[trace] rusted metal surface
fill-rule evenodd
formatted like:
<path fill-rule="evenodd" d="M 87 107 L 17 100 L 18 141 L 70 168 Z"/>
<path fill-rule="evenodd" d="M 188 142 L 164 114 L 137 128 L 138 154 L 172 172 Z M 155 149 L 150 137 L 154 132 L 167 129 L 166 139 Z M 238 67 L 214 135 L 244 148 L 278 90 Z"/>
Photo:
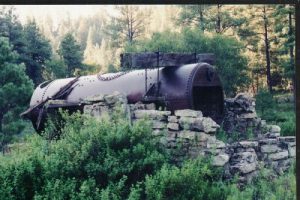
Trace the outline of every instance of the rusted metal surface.
<path fill-rule="evenodd" d="M 210 65 L 206 63 L 197 63 L 179 66 L 169 67 L 162 67 L 158 69 L 147 69 L 147 75 L 145 80 L 145 70 L 135 70 L 124 73 L 118 73 L 114 74 L 85 76 L 74 78 L 61 79 L 55 80 L 49 83 L 42 84 L 36 88 L 31 99 L 30 108 L 22 114 L 23 116 L 31 119 L 36 129 L 39 129 L 44 118 L 45 107 L 45 103 L 50 100 L 65 100 L 61 107 L 75 107 L 79 109 L 83 107 L 80 104 L 85 98 L 99 94 L 110 94 L 116 90 L 127 95 L 128 103 L 135 103 L 139 101 L 143 101 L 152 102 L 159 101 L 165 105 L 166 109 L 172 111 L 180 109 L 208 109 L 204 113 L 208 113 L 216 120 L 220 122 L 223 114 L 223 92 L 220 80 L 214 68 Z M 209 99 L 203 102 L 208 104 L 205 106 L 199 105 L 200 99 Z M 218 88 L 214 89 L 214 93 L 209 94 L 209 88 Z M 209 108 L 215 109 L 212 114 L 208 112 Z M 215 105 L 209 105 L 210 98 Z M 200 93 L 205 91 L 205 95 Z M 145 84 L 148 89 L 145 89 Z M 207 90 L 202 89 L 207 87 Z"/>

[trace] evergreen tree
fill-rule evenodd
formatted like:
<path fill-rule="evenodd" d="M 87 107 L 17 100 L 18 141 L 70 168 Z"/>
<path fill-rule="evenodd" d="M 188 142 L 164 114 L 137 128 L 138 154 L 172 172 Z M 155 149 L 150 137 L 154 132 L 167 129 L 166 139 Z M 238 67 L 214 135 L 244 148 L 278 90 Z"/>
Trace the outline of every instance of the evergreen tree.
<path fill-rule="evenodd" d="M 11 140 L 13 135 L 19 133 L 24 127 L 24 125 L 19 116 L 19 115 L 25 108 L 28 104 L 33 88 L 33 84 L 25 72 L 25 66 L 22 64 L 17 64 L 17 54 L 13 51 L 11 46 L 9 46 L 9 40 L 6 38 L 0 37 L 0 143 L 0 149 Z"/>
<path fill-rule="evenodd" d="M 71 33 L 67 33 L 69 34 L 66 34 L 60 44 L 59 48 L 58 53 L 63 60 L 67 67 L 67 75 L 69 76 L 73 76 L 76 70 L 82 70 L 83 68 L 82 62 L 83 60 L 83 52 L 80 46 L 77 42 L 74 37 Z"/>
<path fill-rule="evenodd" d="M 33 81 L 35 85 L 36 85 L 40 84 L 43 80 L 42 73 L 45 62 L 51 58 L 52 53 L 52 49 L 49 41 L 41 34 L 39 29 L 35 21 L 30 21 L 24 28 L 24 34 L 25 36 L 27 49 L 26 54 L 26 59 L 24 60 L 26 65 L 26 70 L 28 75 Z"/>
<path fill-rule="evenodd" d="M 122 44 L 127 43 L 131 44 L 133 43 L 144 35 L 145 31 L 145 26 L 147 25 L 150 14 L 151 14 L 149 10 L 144 9 L 142 10 L 139 6 L 128 5 L 124 6 L 118 6 L 115 8 L 119 11 L 119 16 L 117 17 L 113 17 L 110 24 L 107 28 L 110 30 L 107 33 L 116 47 L 122 46 Z M 121 43 L 117 44 L 116 45 L 115 39 Z"/>

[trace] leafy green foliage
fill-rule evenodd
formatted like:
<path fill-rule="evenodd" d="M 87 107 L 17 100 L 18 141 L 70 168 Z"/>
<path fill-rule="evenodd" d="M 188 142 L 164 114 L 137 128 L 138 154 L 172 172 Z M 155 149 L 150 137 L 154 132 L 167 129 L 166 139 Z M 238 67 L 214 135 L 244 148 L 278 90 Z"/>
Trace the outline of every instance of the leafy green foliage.
<path fill-rule="evenodd" d="M 127 121 L 116 118 L 115 121 L 100 121 L 83 116 L 79 112 L 71 116 L 63 115 L 66 121 L 61 139 L 52 141 L 46 140 L 37 136 L 31 136 L 27 143 L 30 148 L 24 151 L 22 158 L 15 160 L 13 156 L 19 157 L 19 155 L 13 155 L 5 164 L 0 166 L 1 175 L 0 176 L 1 183 L 6 182 L 1 187 L 2 200 L 9 196 L 13 199 L 30 199 L 34 197 L 38 199 L 53 198 L 53 194 L 58 199 L 84 199 L 107 194 L 108 196 L 125 197 L 129 194 L 131 185 L 143 180 L 147 174 L 152 174 L 162 166 L 166 159 L 164 152 L 150 134 L 150 126 L 144 122 L 131 126 Z"/>
<path fill-rule="evenodd" d="M 17 64 L 17 54 L 14 52 L 12 52 L 12 47 L 10 46 L 7 38 L 0 38 L 0 98 L 0 149 L 11 140 L 13 135 L 19 133 L 24 128 L 24 124 L 20 119 L 19 115 L 23 110 L 28 103 L 33 87 L 32 81 L 28 77 L 25 73 L 25 69 L 24 65 Z"/>
<path fill-rule="evenodd" d="M 256 99 L 256 110 L 261 113 L 261 115 L 264 119 L 265 117 L 266 112 L 269 112 L 266 110 L 272 110 L 272 112 L 275 108 L 276 104 L 272 94 L 266 89 L 264 88 L 260 88 L 258 92 L 255 97 Z"/>
<path fill-rule="evenodd" d="M 61 42 L 59 47 L 58 54 L 60 55 L 64 62 L 67 67 L 67 75 L 70 76 L 74 76 L 74 74 L 76 71 L 77 70 L 82 70 L 83 68 L 82 62 L 83 60 L 83 52 L 80 46 L 77 42 L 74 37 L 71 33 L 69 33 L 65 35 Z"/>
<path fill-rule="evenodd" d="M 189 53 L 193 52 L 202 53 L 214 53 L 216 56 L 216 66 L 221 78 L 225 92 L 228 96 L 232 96 L 239 90 L 244 87 L 249 83 L 249 79 L 247 75 L 247 62 L 244 56 L 241 55 L 242 46 L 239 42 L 234 39 L 224 36 L 220 35 L 208 36 L 204 35 L 201 31 L 197 30 L 189 29 L 185 29 L 181 34 L 173 32 L 167 31 L 161 33 L 157 33 L 153 35 L 151 39 L 145 40 L 138 45 L 137 45 L 135 49 L 125 49 L 126 52 L 132 50 L 140 52 L 147 50 L 148 51 L 157 51 L 158 49 L 162 52 L 184 52 Z"/>
<path fill-rule="evenodd" d="M 213 168 L 208 161 L 201 159 L 197 159 L 199 160 L 186 162 L 181 168 L 176 167 L 172 166 L 165 166 L 159 171 L 155 175 L 146 177 L 145 186 L 146 199 L 189 199 L 225 199 L 226 195 L 225 191 L 226 187 L 220 180 L 221 180 L 220 172 L 217 168 Z"/>
<path fill-rule="evenodd" d="M 228 191 L 229 191 L 227 198 L 227 200 L 251 199 L 272 200 L 296 200 L 296 185 L 295 166 L 290 168 L 289 172 L 279 177 L 275 177 L 273 172 L 267 169 L 262 169 L 258 177 L 254 180 L 252 184 L 248 185 L 241 191 L 236 185 L 232 184 Z"/>

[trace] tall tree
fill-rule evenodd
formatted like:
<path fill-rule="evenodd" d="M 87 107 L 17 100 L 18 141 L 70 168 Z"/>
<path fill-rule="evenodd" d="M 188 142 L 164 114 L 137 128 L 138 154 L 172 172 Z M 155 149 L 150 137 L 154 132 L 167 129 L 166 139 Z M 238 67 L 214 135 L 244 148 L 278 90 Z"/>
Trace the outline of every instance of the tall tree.
<path fill-rule="evenodd" d="M 83 68 L 82 62 L 83 60 L 83 51 L 80 46 L 71 33 L 69 33 L 65 35 L 60 44 L 58 51 L 58 53 L 63 60 L 67 67 L 67 75 L 70 76 L 74 76 L 76 69 L 78 70 L 82 70 Z"/>
<path fill-rule="evenodd" d="M 206 28 L 207 30 L 206 13 L 209 8 L 209 5 L 197 4 L 199 5 L 182 5 L 180 6 L 181 8 L 177 21 L 178 21 L 178 24 L 184 24 L 190 26 L 197 26 L 201 31 L 202 29 L 203 33 Z"/>
<path fill-rule="evenodd" d="M 26 40 L 27 51 L 26 52 L 26 59 L 24 60 L 26 65 L 26 71 L 28 75 L 33 81 L 35 85 L 40 84 L 43 80 L 42 73 L 44 65 L 47 60 L 50 60 L 52 53 L 52 49 L 50 43 L 41 33 L 35 21 L 30 21 L 29 23 L 25 25 L 24 30 L 24 36 Z"/>
<path fill-rule="evenodd" d="M 18 63 L 24 62 L 26 55 L 25 55 L 27 50 L 26 43 L 26 41 L 24 37 L 23 28 L 18 18 L 15 14 L 15 8 L 13 7 L 3 7 L 0 11 L 0 37 L 4 37 L 8 38 L 10 45 L 12 45 L 12 49 L 16 51 L 19 55 L 18 59 Z"/>
<path fill-rule="evenodd" d="M 33 89 L 33 84 L 25 72 L 25 66 L 22 64 L 17 64 L 17 55 L 9 44 L 9 40 L 6 38 L 0 37 L 0 148 L 11 140 L 13 134 L 19 133 L 25 127 L 18 115 L 26 108 L 23 106 L 27 106 Z"/>
<path fill-rule="evenodd" d="M 274 13 L 273 12 L 273 16 L 275 19 L 275 32 L 280 40 L 280 44 L 278 49 L 280 57 L 280 67 L 284 68 L 284 73 L 285 77 L 291 80 L 294 87 L 295 89 L 295 59 L 294 55 L 295 47 L 295 7 L 292 5 L 276 5 L 276 9 Z"/>
<path fill-rule="evenodd" d="M 245 17 L 242 15 L 238 15 L 234 10 L 238 9 L 232 6 L 219 4 L 215 5 L 204 5 L 198 4 L 200 5 L 187 5 L 181 6 L 182 8 L 179 14 L 177 21 L 179 24 L 183 24 L 198 28 L 203 31 L 213 31 L 217 33 L 222 34 L 231 29 L 235 29 L 242 25 L 245 21 Z"/>
<path fill-rule="evenodd" d="M 246 48 L 255 55 L 251 59 L 257 59 L 256 65 L 264 65 L 264 70 L 260 67 L 256 67 L 253 72 L 263 72 L 265 75 L 268 89 L 271 93 L 273 90 L 273 86 L 274 84 L 272 80 L 272 73 L 276 73 L 275 62 L 277 58 L 276 49 L 276 41 L 277 39 L 274 33 L 274 18 L 271 17 L 275 9 L 274 5 L 251 5 L 242 11 L 246 16 L 246 12 L 248 17 L 246 22 L 243 26 L 239 28 L 238 33 L 239 37 L 245 44 Z"/>
<path fill-rule="evenodd" d="M 108 28 L 112 30 L 107 33 L 113 38 L 117 37 L 121 38 L 123 42 L 131 44 L 143 35 L 145 30 L 145 26 L 147 25 L 150 14 L 151 14 L 149 10 L 145 9 L 141 9 L 140 6 L 128 5 L 117 6 L 116 8 L 120 15 L 111 19 L 111 24 Z"/>

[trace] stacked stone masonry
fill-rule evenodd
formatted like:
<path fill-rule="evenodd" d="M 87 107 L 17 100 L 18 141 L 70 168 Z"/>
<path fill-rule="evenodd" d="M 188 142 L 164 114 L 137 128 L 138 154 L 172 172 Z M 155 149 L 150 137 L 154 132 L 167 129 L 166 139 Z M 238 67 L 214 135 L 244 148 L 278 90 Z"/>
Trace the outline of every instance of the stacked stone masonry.
<path fill-rule="evenodd" d="M 257 117 L 255 110 L 255 100 L 247 94 L 239 94 L 234 98 L 225 100 L 225 118 L 223 124 L 227 126 L 226 130 L 229 135 L 234 132 L 243 135 L 240 139 L 247 136 L 250 128 L 254 133 L 253 138 L 226 143 L 217 139 L 216 134 L 220 126 L 209 117 L 204 117 L 201 111 L 189 110 L 177 110 L 173 113 L 163 110 L 156 109 L 155 103 L 145 104 L 141 103 L 131 104 L 127 104 L 125 96 L 117 92 L 110 95 L 99 95 L 85 100 L 84 113 L 99 118 L 105 116 L 109 116 L 109 113 L 116 108 L 116 105 L 120 105 L 132 123 L 145 118 L 151 120 L 154 136 L 159 138 L 160 142 L 168 149 L 172 152 L 174 162 L 181 162 L 187 158 L 195 158 L 199 156 L 212 156 L 213 167 L 224 167 L 224 178 L 231 178 L 237 174 L 242 184 L 248 182 L 257 175 L 260 168 L 264 167 L 268 167 L 272 169 L 279 175 L 287 171 L 295 159 L 296 145 L 295 136 L 283 137 L 280 136 L 280 127 L 275 125 L 267 125 L 265 121 Z"/>

